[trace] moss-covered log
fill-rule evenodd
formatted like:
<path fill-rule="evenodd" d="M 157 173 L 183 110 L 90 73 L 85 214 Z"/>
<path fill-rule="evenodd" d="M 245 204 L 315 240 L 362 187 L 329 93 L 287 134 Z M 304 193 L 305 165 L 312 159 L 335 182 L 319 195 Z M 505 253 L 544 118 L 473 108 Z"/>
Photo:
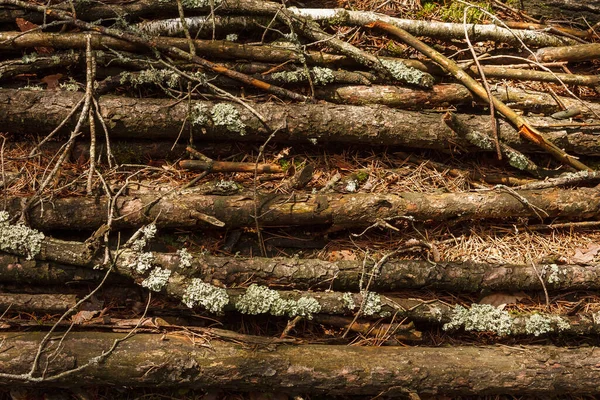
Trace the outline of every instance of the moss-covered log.
<path fill-rule="evenodd" d="M 475 151 L 481 151 L 465 138 L 458 136 L 442 122 L 441 114 L 404 111 L 380 106 L 367 107 L 324 104 L 306 104 L 286 105 L 266 103 L 252 106 L 263 115 L 271 129 L 278 130 L 272 141 L 283 142 L 324 143 L 331 142 L 376 145 L 397 145 L 416 148 L 447 149 L 456 146 Z M 177 137 L 183 124 L 188 118 L 188 104 L 184 102 L 174 102 L 168 99 L 140 99 L 111 96 L 101 96 L 99 101 L 102 114 L 114 138 L 169 140 Z M 69 113 L 71 109 L 80 99 L 83 94 L 70 92 L 56 92 L 0 89 L 0 122 L 5 130 L 18 134 L 34 132 L 42 134 L 51 132 Z M 271 132 L 247 109 L 237 104 L 198 101 L 192 103 L 192 121 L 197 121 L 192 130 L 196 138 L 208 140 L 265 141 Z M 556 145 L 572 153 L 591 155 L 600 155 L 600 143 L 597 139 L 599 127 L 591 125 L 586 127 L 564 128 L 547 132 L 546 137 Z M 539 151 L 536 146 L 525 143 L 508 123 L 500 121 L 498 125 L 500 137 L 504 143 L 521 151 Z M 216 108 L 223 108 L 223 104 L 238 111 L 241 123 L 234 126 L 222 124 L 215 118 Z M 458 118 L 474 130 L 489 131 L 489 116 L 461 115 Z M 530 118 L 529 120 L 541 129 L 546 125 L 553 125 L 557 121 L 549 118 Z M 75 120 L 66 123 L 65 130 L 74 128 Z"/>
<path fill-rule="evenodd" d="M 600 356 L 596 350 L 547 346 L 509 347 L 480 346 L 476 347 L 361 347 L 310 345 L 302 346 L 285 345 L 255 346 L 212 340 L 203 346 L 198 346 L 199 337 L 194 344 L 184 335 L 136 335 L 123 342 L 103 361 L 56 381 L 52 380 L 53 376 L 86 363 L 111 347 L 114 339 L 123 338 L 123 334 L 77 332 L 70 335 L 57 354 L 45 352 L 41 361 L 43 366 L 47 356 L 54 356 L 49 362 L 45 380 L 47 385 L 78 387 L 82 383 L 138 387 L 215 388 L 228 390 L 273 391 L 320 394 L 399 395 L 410 393 L 459 395 L 514 394 L 558 395 L 563 394 L 597 394 L 598 390 Z M 2 385 L 26 385 L 17 375 L 28 373 L 43 333 L 2 333 L 1 338 L 7 347 L 0 355 L 0 368 L 2 372 Z"/>

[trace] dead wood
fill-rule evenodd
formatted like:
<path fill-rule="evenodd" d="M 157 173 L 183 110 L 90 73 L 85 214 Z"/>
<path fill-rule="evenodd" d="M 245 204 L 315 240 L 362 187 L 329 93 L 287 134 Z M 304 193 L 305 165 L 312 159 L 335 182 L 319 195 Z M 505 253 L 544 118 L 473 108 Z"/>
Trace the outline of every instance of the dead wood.
<path fill-rule="evenodd" d="M 482 263 L 469 261 L 440 261 L 409 260 L 392 258 L 385 262 L 371 283 L 371 289 L 380 292 L 410 289 L 428 289 L 455 292 L 504 291 L 538 291 L 544 289 L 537 274 L 543 278 L 545 287 L 549 290 L 600 290 L 600 273 L 596 265 L 575 265 L 537 264 L 535 270 L 531 265 Z M 300 289 L 332 289 L 340 291 L 359 291 L 361 277 L 375 265 L 373 261 L 328 261 L 306 258 L 260 258 L 231 257 L 194 254 L 186 275 L 199 278 L 206 282 L 219 282 L 230 287 L 252 282 L 277 288 Z M 61 241 L 46 237 L 40 254 L 36 256 L 37 260 L 27 260 L 22 256 L 0 253 L 0 281 L 21 283 L 54 284 L 71 281 L 72 283 L 97 281 L 102 277 L 102 273 L 91 268 L 101 260 L 86 257 L 74 258 L 69 254 L 84 254 L 88 251 L 83 243 Z M 180 260 L 178 254 L 154 252 L 154 265 L 164 269 L 177 270 Z M 116 261 L 117 270 L 126 269 L 126 258 Z"/>
<path fill-rule="evenodd" d="M 278 142 L 326 143 L 331 142 L 376 145 L 397 145 L 409 147 L 447 150 L 458 146 L 464 149 L 481 151 L 467 140 L 458 136 L 444 124 L 440 114 L 414 112 L 390 109 L 386 107 L 364 107 L 326 104 L 304 104 L 284 105 L 272 103 L 252 105 L 256 110 L 265 117 L 268 125 L 278 130 L 272 140 Z M 109 126 L 111 137 L 144 140 L 169 140 L 177 137 L 183 122 L 187 120 L 188 104 L 167 99 L 139 99 L 123 97 L 101 96 L 98 100 L 103 118 Z M 68 115 L 72 107 L 81 99 L 81 94 L 70 92 L 52 92 L 2 89 L 0 93 L 0 122 L 5 130 L 18 134 L 26 134 L 34 131 L 39 134 L 48 134 Z M 192 125 L 194 136 L 209 140 L 257 141 L 263 143 L 270 134 L 256 117 L 246 109 L 236 104 L 232 104 L 238 111 L 245 126 L 246 135 L 215 125 L 210 121 L 204 126 Z M 543 134 L 546 138 L 567 151 L 579 154 L 600 155 L 600 145 L 596 133 L 600 127 L 592 125 L 587 127 L 561 128 Z M 536 147 L 526 143 L 508 123 L 499 121 L 499 135 L 504 143 L 522 152 L 535 151 Z M 475 130 L 489 131 L 489 117 L 464 114 L 457 117 Z M 555 124 L 556 120 L 545 118 L 529 118 L 540 130 L 545 125 Z M 193 101 L 200 108 L 212 109 L 216 102 Z M 68 122 L 64 129 L 72 129 L 75 122 Z"/>
<path fill-rule="evenodd" d="M 600 58 L 600 43 L 590 43 L 590 44 L 556 47 L 548 47 L 539 49 L 535 54 L 536 59 L 541 62 L 550 61 L 581 61 L 592 60 Z"/>
<path fill-rule="evenodd" d="M 501 190 L 467 193 L 426 194 L 420 193 L 376 194 L 318 194 L 298 193 L 291 195 L 261 194 L 257 196 L 259 220 L 262 226 L 288 226 L 329 225 L 337 229 L 369 226 L 382 219 L 391 223 L 407 218 L 423 221 L 443 221 L 454 222 L 467 220 L 521 218 L 557 218 L 571 220 L 582 220 L 600 217 L 600 196 L 597 188 L 581 188 L 572 190 L 552 189 L 511 193 Z M 207 227 L 203 217 L 208 215 L 224 223 L 227 228 L 255 225 L 255 203 L 252 195 L 216 196 L 197 194 L 189 190 L 162 197 L 157 201 L 157 196 L 150 195 L 131 197 L 119 197 L 116 202 L 116 216 L 124 216 L 112 222 L 115 229 L 138 227 L 156 220 L 159 227 L 182 228 Z M 61 229 L 96 229 L 107 221 L 107 202 L 106 198 L 72 197 L 54 199 L 41 210 L 39 204 L 29 212 L 29 219 L 33 227 L 44 230 Z M 19 215 L 21 197 L 8 197 L 6 210 L 12 215 Z"/>
<path fill-rule="evenodd" d="M 600 3 L 596 0 L 585 1 L 583 0 L 524 0 L 513 4 L 518 8 L 533 16 L 540 17 L 547 19 L 565 19 L 572 20 L 585 26 L 585 21 L 591 24 L 600 21 Z"/>
<path fill-rule="evenodd" d="M 362 347 L 307 345 L 302 346 L 280 345 L 247 346 L 243 343 L 231 343 L 200 336 L 193 342 L 184 335 L 172 334 L 164 335 L 137 334 L 120 344 L 106 360 L 57 381 L 52 379 L 56 374 L 84 364 L 108 349 L 122 334 L 77 332 L 69 335 L 57 353 L 45 352 L 41 361 L 50 356 L 45 384 L 78 388 L 83 380 L 87 385 L 104 384 L 138 387 L 156 386 L 159 381 L 163 387 L 210 388 L 242 390 L 271 390 L 321 394 L 399 395 L 408 393 L 466 395 L 479 394 L 533 394 L 542 395 L 598 393 L 597 385 L 600 375 L 596 367 L 600 362 L 597 350 L 586 348 L 563 348 L 551 346 L 501 347 L 492 346 L 426 347 L 379 347 L 375 356 L 372 348 Z M 26 383 L 9 374 L 23 374 L 29 370 L 43 333 L 2 333 L 1 338 L 7 346 L 0 356 L 3 385 L 22 385 Z M 55 339 L 50 346 L 58 344 Z"/>
<path fill-rule="evenodd" d="M 1 312 L 9 311 L 14 312 L 24 312 L 62 314 L 76 304 L 77 300 L 76 295 L 70 294 L 36 294 L 6 293 L 0 293 L 0 308 Z"/>

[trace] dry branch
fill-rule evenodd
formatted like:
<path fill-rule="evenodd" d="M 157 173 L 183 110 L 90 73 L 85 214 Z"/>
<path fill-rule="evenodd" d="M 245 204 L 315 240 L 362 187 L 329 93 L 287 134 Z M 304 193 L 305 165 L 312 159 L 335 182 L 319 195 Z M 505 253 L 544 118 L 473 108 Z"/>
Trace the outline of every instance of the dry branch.
<path fill-rule="evenodd" d="M 499 113 L 506 117 L 518 130 L 519 134 L 528 140 L 537 145 L 565 164 L 579 170 L 592 170 L 576 158 L 568 154 L 561 148 L 549 141 L 525 118 L 519 115 L 495 97 L 488 98 L 488 94 L 483 86 L 460 70 L 457 64 L 407 32 L 402 29 L 385 22 L 379 21 L 375 21 L 365 26 L 378 28 L 390 33 L 439 64 L 484 101 L 489 101 Z"/>
<path fill-rule="evenodd" d="M 243 343 L 228 343 L 205 336 L 196 337 L 194 344 L 184 335 L 173 333 L 165 336 L 144 334 L 135 335 L 119 345 L 111 356 L 103 362 L 53 384 L 63 386 L 78 387 L 81 383 L 154 388 L 159 381 L 163 387 L 233 390 L 258 390 L 321 394 L 404 395 L 409 393 L 465 395 L 497 393 L 523 395 L 596 394 L 600 373 L 596 367 L 600 362 L 598 350 L 587 348 L 562 348 L 551 346 L 531 346 L 520 348 L 506 346 L 450 347 L 381 347 L 377 348 L 359 347 L 314 345 L 295 346 L 278 344 L 249 346 Z M 111 347 L 114 340 L 124 334 L 78 332 L 69 335 L 61 350 L 49 363 L 48 377 L 84 363 Z M 42 334 L 36 333 L 3 333 L 0 338 L 8 346 L 0 355 L 0 367 L 4 373 L 21 374 L 28 371 Z M 2 378 L 2 384 L 13 386 L 26 383 L 15 379 Z M 45 353 L 42 362 L 53 353 Z"/>
<path fill-rule="evenodd" d="M 579 61 L 594 60 L 600 58 L 600 43 L 592 43 L 588 44 L 576 45 L 570 46 L 541 48 L 534 54 L 538 62 L 554 61 Z"/>
<path fill-rule="evenodd" d="M 339 261 L 331 262 L 317 259 L 285 258 L 252 258 L 216 256 L 194 254 L 187 274 L 207 282 L 220 282 L 229 287 L 236 286 L 251 282 L 277 288 L 300 289 L 332 289 L 340 291 L 360 291 L 360 279 L 366 268 L 369 272 L 374 266 L 374 261 L 367 261 L 363 267 L 363 261 Z M 540 279 L 531 265 L 481 263 L 468 261 L 460 262 L 432 262 L 420 260 L 407 260 L 391 258 L 383 264 L 379 273 L 372 281 L 370 289 L 378 292 L 408 289 L 428 289 L 458 292 L 501 291 L 538 291 L 543 289 Z M 103 274 L 91 268 L 99 261 L 86 258 L 74 259 L 65 255 L 78 252 L 83 255 L 86 250 L 84 244 L 79 242 L 67 242 L 46 238 L 37 260 L 26 260 L 25 257 L 0 253 L 0 282 L 57 284 L 70 281 L 74 283 L 99 281 Z M 563 265 L 539 264 L 535 267 L 544 280 L 544 285 L 550 290 L 600 290 L 600 273 L 596 265 Z M 162 269 L 177 270 L 180 258 L 177 254 L 154 252 L 154 264 Z M 116 269 L 124 269 L 123 260 L 117 260 Z"/>
<path fill-rule="evenodd" d="M 303 226 L 321 224 L 341 228 L 369 226 L 381 219 L 391 222 L 404 218 L 454 222 L 475 219 L 537 218 L 541 211 L 548 218 L 575 220 L 598 218 L 600 214 L 600 188 L 580 188 L 572 190 L 551 189 L 535 191 L 519 191 L 515 195 L 499 190 L 471 193 L 426 194 L 420 193 L 374 194 L 319 194 L 297 193 L 293 195 L 261 194 L 257 196 L 260 226 Z M 116 202 L 116 216 L 123 216 L 114 221 L 113 225 L 116 229 L 138 227 L 156 220 L 158 226 L 176 228 L 208 227 L 202 216 L 211 216 L 224 223 L 227 228 L 255 225 L 255 204 L 252 195 L 215 196 L 196 194 L 192 189 L 162 197 L 158 202 L 156 196 L 119 197 Z M 32 226 L 43 230 L 56 229 L 96 229 L 107 221 L 107 199 L 100 198 L 70 197 L 53 199 L 51 206 L 46 204 L 42 215 L 39 204 L 28 213 Z M 6 210 L 12 215 L 18 215 L 22 197 L 8 197 Z"/>
<path fill-rule="evenodd" d="M 331 143 L 347 143 L 377 145 L 397 145 L 415 148 L 444 149 L 460 148 L 481 151 L 466 140 L 458 136 L 442 122 L 441 115 L 434 113 L 422 113 L 390 109 L 386 107 L 365 107 L 323 104 L 304 104 L 286 105 L 266 103 L 252 105 L 258 112 L 265 117 L 269 126 L 279 130 L 272 140 L 276 142 Z M 167 140 L 176 138 L 183 122 L 188 118 L 188 106 L 183 102 L 176 103 L 168 99 L 139 99 L 123 97 L 102 96 L 98 99 L 103 117 L 108 124 L 112 138 L 126 138 L 136 140 Z M 71 92 L 52 92 L 2 89 L 0 93 L 0 122 L 5 129 L 16 134 L 26 134 L 34 130 L 40 134 L 47 134 L 67 116 L 82 95 Z M 246 125 L 244 136 L 208 122 L 205 126 L 192 126 L 193 135 L 204 140 L 214 140 L 257 141 L 263 143 L 270 134 L 256 117 L 243 107 L 233 104 L 240 114 L 242 122 Z M 588 127 L 562 128 L 543 134 L 546 138 L 567 151 L 579 154 L 600 155 L 600 145 L 597 134 L 600 127 L 592 125 Z M 522 152 L 536 151 L 536 147 L 526 143 L 508 123 L 499 120 L 499 136 L 504 143 Z M 464 114 L 457 117 L 475 130 L 489 131 L 489 117 Z M 557 120 L 546 118 L 528 118 L 539 127 L 555 124 Z M 192 101 L 193 105 L 210 110 L 216 102 Z M 65 129 L 72 129 L 73 124 L 69 123 Z"/>

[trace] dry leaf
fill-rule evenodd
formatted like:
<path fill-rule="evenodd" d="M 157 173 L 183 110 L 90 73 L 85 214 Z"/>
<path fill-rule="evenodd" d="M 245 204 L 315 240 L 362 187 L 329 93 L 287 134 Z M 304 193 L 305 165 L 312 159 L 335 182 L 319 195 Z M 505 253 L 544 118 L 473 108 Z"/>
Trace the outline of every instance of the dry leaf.
<path fill-rule="evenodd" d="M 575 254 L 571 259 L 572 263 L 584 264 L 588 264 L 593 262 L 596 256 L 600 250 L 600 244 L 591 244 L 585 249 L 578 248 L 575 250 Z"/>
<path fill-rule="evenodd" d="M 348 250 L 342 250 L 338 251 L 331 251 L 329 257 L 329 261 L 332 262 L 341 260 L 345 260 L 352 261 L 356 260 L 356 256 L 352 251 Z"/>
<path fill-rule="evenodd" d="M 16 18 L 15 21 L 21 32 L 24 32 L 29 31 L 38 27 L 39 26 L 35 24 L 22 18 Z M 52 54 L 55 50 L 51 47 L 36 46 L 35 49 L 38 54 Z"/>
<path fill-rule="evenodd" d="M 72 318 L 72 323 L 78 325 L 88 321 L 92 319 L 95 315 L 99 314 L 99 311 L 88 311 L 82 310 L 75 314 Z"/>
<path fill-rule="evenodd" d="M 484 297 L 479 301 L 479 304 L 488 304 L 498 308 L 502 308 L 508 304 L 514 304 L 526 297 L 526 294 L 522 292 L 512 293 L 505 293 L 501 292 L 499 293 L 494 293 Z"/>
<path fill-rule="evenodd" d="M 56 74 L 48 75 L 44 77 L 40 80 L 41 82 L 46 84 L 47 86 L 47 90 L 55 90 L 59 88 L 59 81 L 63 76 L 62 74 L 58 73 Z"/>

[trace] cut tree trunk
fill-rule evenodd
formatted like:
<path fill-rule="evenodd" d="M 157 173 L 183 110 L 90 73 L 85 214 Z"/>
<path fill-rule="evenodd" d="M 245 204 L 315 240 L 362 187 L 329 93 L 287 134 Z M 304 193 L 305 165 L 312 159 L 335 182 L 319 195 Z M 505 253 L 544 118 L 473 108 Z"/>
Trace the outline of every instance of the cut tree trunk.
<path fill-rule="evenodd" d="M 519 348 L 507 346 L 407 347 L 369 347 L 314 345 L 252 345 L 198 337 L 193 344 L 187 335 L 175 334 L 159 335 L 137 334 L 118 344 L 115 350 L 102 362 L 95 362 L 79 371 L 54 379 L 57 374 L 86 364 L 109 349 L 116 339 L 123 338 L 124 334 L 92 332 L 76 332 L 60 343 L 61 347 L 58 352 L 47 351 L 41 355 L 40 365 L 48 364 L 44 380 L 40 379 L 39 386 L 79 387 L 82 383 L 139 387 L 166 387 L 254 391 L 274 391 L 334 395 L 405 395 L 409 393 L 458 395 L 531 394 L 544 396 L 566 394 L 598 394 L 600 351 L 593 348 L 563 348 L 551 346 L 530 346 Z M 46 333 L 18 333 L 0 333 L 5 349 L 0 354 L 1 385 L 27 385 L 22 376 L 29 371 L 41 339 Z M 50 344 L 57 347 L 60 334 Z"/>
<path fill-rule="evenodd" d="M 325 143 L 329 142 L 377 145 L 397 145 L 409 147 L 446 150 L 458 147 L 475 151 L 482 151 L 466 138 L 457 136 L 442 120 L 442 115 L 438 113 L 423 113 L 391 109 L 386 107 L 351 106 L 324 104 L 306 104 L 286 105 L 265 103 L 252 105 L 266 120 L 268 127 L 277 131 L 272 141 L 278 142 Z M 141 140 L 176 139 L 184 122 L 188 119 L 188 104 L 167 99 L 140 99 L 102 95 L 99 99 L 102 116 L 110 128 L 111 137 Z M 82 98 L 82 93 L 18 90 L 0 89 L 0 123 L 4 129 L 16 134 L 36 133 L 41 135 L 51 132 L 69 113 L 71 109 Z M 204 125 L 192 125 L 195 138 L 206 140 L 265 141 L 271 133 L 250 111 L 238 104 L 234 103 L 245 126 L 245 135 L 215 124 L 210 120 Z M 592 125 L 567 129 L 562 127 L 544 134 L 553 143 L 571 153 L 589 155 L 600 155 L 600 143 L 597 139 L 600 127 Z M 504 143 L 520 151 L 539 151 L 538 147 L 524 142 L 511 125 L 501 120 L 498 125 L 500 137 Z M 463 115 L 457 117 L 475 131 L 490 131 L 490 116 Z M 556 120 L 549 118 L 529 118 L 539 129 L 556 124 Z M 191 106 L 209 110 L 217 103 L 196 100 Z M 63 132 L 73 129 L 76 120 L 67 123 Z"/>

